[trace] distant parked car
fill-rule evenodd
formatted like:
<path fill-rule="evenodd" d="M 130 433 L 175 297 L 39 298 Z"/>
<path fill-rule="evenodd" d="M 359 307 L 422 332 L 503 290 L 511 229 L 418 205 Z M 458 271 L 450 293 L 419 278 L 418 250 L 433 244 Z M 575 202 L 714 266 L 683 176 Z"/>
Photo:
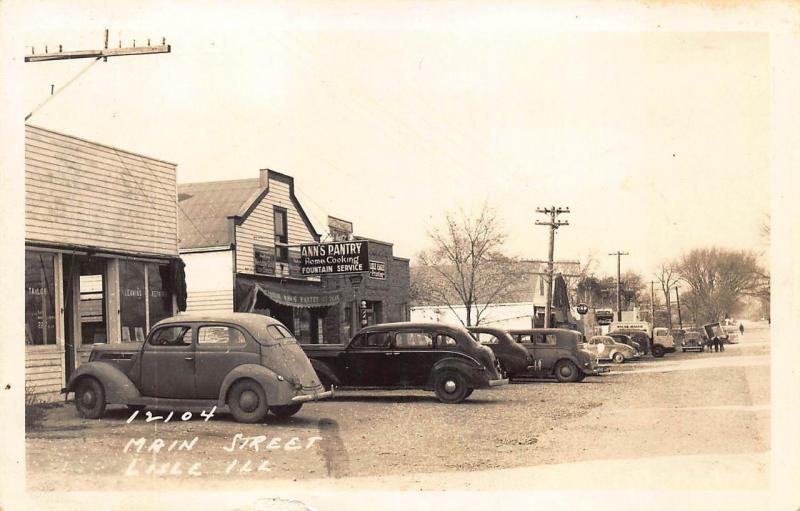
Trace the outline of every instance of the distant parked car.
<path fill-rule="evenodd" d="M 532 369 L 533 359 L 533 355 L 521 345 L 515 341 L 507 331 L 496 328 L 477 326 L 479 327 L 467 327 L 468 331 L 474 336 L 479 343 L 490 348 L 499 362 L 503 370 L 509 378 L 522 375 Z"/>
<path fill-rule="evenodd" d="M 461 403 L 476 389 L 497 387 L 508 383 L 508 379 L 503 378 L 500 366 L 491 349 L 478 343 L 465 328 L 438 323 L 402 322 L 373 325 L 360 330 L 347 345 L 306 344 L 302 346 L 326 388 L 334 386 L 356 389 L 414 389 L 433 390 L 440 401 L 446 403 Z"/>
<path fill-rule="evenodd" d="M 623 334 L 629 336 L 632 340 L 640 345 L 643 354 L 649 354 L 651 351 L 651 340 L 647 333 L 643 331 L 639 330 L 618 330 L 613 334 Z"/>
<path fill-rule="evenodd" d="M 135 408 L 148 406 L 174 408 L 209 406 L 227 406 L 236 421 L 250 423 L 259 422 L 270 412 L 279 417 L 288 417 L 298 412 L 304 402 L 331 397 L 333 393 L 324 390 L 309 361 L 290 332 L 278 321 L 262 315 L 243 313 L 227 313 L 201 316 L 183 314 L 160 321 L 153 327 L 144 343 L 128 342 L 93 346 L 89 361 L 78 368 L 62 391 L 66 393 L 74 392 L 77 410 L 85 418 L 100 418 L 107 404 L 120 404 Z"/>
<path fill-rule="evenodd" d="M 704 352 L 705 343 L 703 337 L 699 332 L 693 331 L 689 331 L 685 333 L 683 341 L 681 348 L 682 352 L 692 351 Z"/>
<path fill-rule="evenodd" d="M 615 363 L 620 364 L 628 360 L 638 359 L 640 355 L 630 346 L 614 341 L 614 339 L 608 336 L 594 336 L 586 342 L 586 349 L 596 354 L 598 360 L 610 360 Z"/>
<path fill-rule="evenodd" d="M 517 329 L 508 331 L 512 337 L 526 348 L 533 356 L 534 361 L 532 370 L 528 374 L 539 377 L 554 377 L 561 382 L 580 382 L 588 375 L 597 375 L 609 370 L 605 367 L 599 366 L 595 355 L 583 349 L 583 335 L 578 331 L 562 329 L 537 329 Z"/>
<path fill-rule="evenodd" d="M 638 356 L 644 355 L 644 351 L 639 342 L 634 341 L 629 335 L 623 334 L 618 332 L 614 332 L 607 335 L 612 338 L 615 342 L 627 345 L 634 349 Z"/>

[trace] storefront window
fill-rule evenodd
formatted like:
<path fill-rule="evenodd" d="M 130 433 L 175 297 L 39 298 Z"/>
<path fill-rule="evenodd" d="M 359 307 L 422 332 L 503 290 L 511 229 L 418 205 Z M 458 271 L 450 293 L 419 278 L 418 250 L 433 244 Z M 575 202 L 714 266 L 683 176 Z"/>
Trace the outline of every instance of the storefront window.
<path fill-rule="evenodd" d="M 159 321 L 168 317 L 172 316 L 172 294 L 165 288 L 168 281 L 169 266 L 152 263 L 147 263 L 148 285 L 149 317 L 149 324 L 151 328 Z"/>
<path fill-rule="evenodd" d="M 25 287 L 26 305 L 25 310 L 26 332 L 26 345 L 51 345 L 56 344 L 55 332 L 54 273 L 55 255 L 37 252 L 26 252 L 25 257 L 26 266 L 25 271 Z"/>
<path fill-rule="evenodd" d="M 147 330 L 145 298 L 145 263 L 121 259 L 120 264 L 120 306 L 121 328 L 121 338 L 122 342 L 137 341 L 143 341 Z"/>

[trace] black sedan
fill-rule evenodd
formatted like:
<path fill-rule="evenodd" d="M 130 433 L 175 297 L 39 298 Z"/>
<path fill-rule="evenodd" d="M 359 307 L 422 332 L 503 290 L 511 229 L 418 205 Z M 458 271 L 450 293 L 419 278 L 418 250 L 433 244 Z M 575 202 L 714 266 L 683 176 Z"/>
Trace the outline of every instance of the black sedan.
<path fill-rule="evenodd" d="M 527 349 L 515 341 L 511 335 L 506 331 L 501 329 L 488 327 L 467 327 L 468 331 L 474 336 L 479 343 L 490 348 L 509 378 L 520 376 L 533 369 L 533 355 L 529 353 Z"/>

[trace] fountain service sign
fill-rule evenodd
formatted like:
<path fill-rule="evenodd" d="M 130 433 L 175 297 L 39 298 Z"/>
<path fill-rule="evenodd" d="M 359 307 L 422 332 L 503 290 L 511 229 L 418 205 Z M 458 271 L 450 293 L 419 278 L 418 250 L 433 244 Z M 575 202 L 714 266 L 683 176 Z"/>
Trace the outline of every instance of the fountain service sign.
<path fill-rule="evenodd" d="M 349 241 L 341 242 L 300 245 L 300 263 L 301 275 L 307 276 L 333 274 L 356 273 L 369 271 L 368 241 Z"/>

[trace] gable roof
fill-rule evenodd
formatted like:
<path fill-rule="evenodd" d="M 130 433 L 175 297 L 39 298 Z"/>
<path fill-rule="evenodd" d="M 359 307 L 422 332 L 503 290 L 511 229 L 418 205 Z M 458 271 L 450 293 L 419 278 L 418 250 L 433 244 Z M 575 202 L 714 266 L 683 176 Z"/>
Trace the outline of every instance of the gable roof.
<path fill-rule="evenodd" d="M 178 184 L 179 224 L 179 245 L 180 249 L 222 246 L 227 246 L 233 243 L 231 217 L 239 215 L 250 207 L 267 189 L 261 186 L 258 178 L 236 180 Z"/>

